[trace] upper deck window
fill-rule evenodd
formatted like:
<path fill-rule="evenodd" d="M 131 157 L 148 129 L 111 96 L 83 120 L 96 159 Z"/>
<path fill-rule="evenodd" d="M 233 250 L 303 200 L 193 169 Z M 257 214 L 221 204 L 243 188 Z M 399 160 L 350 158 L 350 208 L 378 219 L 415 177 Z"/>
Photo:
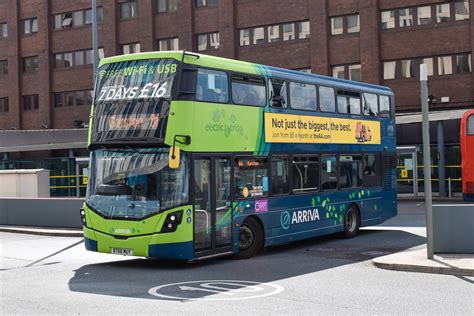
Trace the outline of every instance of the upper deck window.
<path fill-rule="evenodd" d="M 237 104 L 250 105 L 265 106 L 266 102 L 266 95 L 265 82 L 263 78 L 255 77 L 248 77 L 237 75 L 232 76 L 232 94 L 233 102 Z"/>
<path fill-rule="evenodd" d="M 320 110 L 323 112 L 335 112 L 336 110 L 335 97 L 335 92 L 333 88 L 320 86 L 319 89 L 319 98 Z"/>
<path fill-rule="evenodd" d="M 365 116 L 378 116 L 378 100 L 377 95 L 373 94 L 365 93 L 363 95 L 363 111 Z"/>
<path fill-rule="evenodd" d="M 227 73 L 221 71 L 217 71 L 208 69 L 204 69 L 200 68 L 197 75 L 197 81 L 196 100 L 200 101 L 217 102 L 224 103 L 228 102 L 228 80 Z"/>
<path fill-rule="evenodd" d="M 391 117 L 391 104 L 390 97 L 388 96 L 381 95 L 380 98 L 380 113 L 381 117 Z"/>
<path fill-rule="evenodd" d="M 310 110 L 317 111 L 317 107 L 316 86 L 309 84 L 290 82 L 290 93 L 291 107 L 294 109 L 306 110 Z"/>
<path fill-rule="evenodd" d="M 360 93 L 356 92 L 338 90 L 338 98 L 337 96 L 338 104 L 338 112 L 340 113 L 360 115 L 361 114 Z"/>
<path fill-rule="evenodd" d="M 474 114 L 472 114 L 468 117 L 467 122 L 467 135 L 470 136 L 474 136 Z"/>
<path fill-rule="evenodd" d="M 271 104 L 273 107 L 282 108 L 286 108 L 288 103 L 287 98 L 288 100 L 287 83 L 287 82 L 283 80 L 277 79 L 271 79 L 270 82 L 269 86 L 270 90 L 270 100 Z"/>

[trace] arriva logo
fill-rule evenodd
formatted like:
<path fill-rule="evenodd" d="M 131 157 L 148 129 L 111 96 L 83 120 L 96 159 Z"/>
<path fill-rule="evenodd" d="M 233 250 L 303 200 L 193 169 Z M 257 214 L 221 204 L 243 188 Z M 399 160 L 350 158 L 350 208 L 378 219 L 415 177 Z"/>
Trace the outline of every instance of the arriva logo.
<path fill-rule="evenodd" d="M 290 227 L 290 222 L 291 218 L 289 212 L 287 211 L 285 211 L 281 213 L 281 219 L 280 217 L 281 222 L 281 226 L 286 230 Z"/>
<path fill-rule="evenodd" d="M 317 208 L 306 210 L 293 211 L 291 217 L 289 212 L 287 211 L 282 212 L 280 220 L 281 220 L 281 225 L 283 229 L 287 230 L 290 226 L 290 225 L 318 221 L 320 220 L 319 212 Z"/>

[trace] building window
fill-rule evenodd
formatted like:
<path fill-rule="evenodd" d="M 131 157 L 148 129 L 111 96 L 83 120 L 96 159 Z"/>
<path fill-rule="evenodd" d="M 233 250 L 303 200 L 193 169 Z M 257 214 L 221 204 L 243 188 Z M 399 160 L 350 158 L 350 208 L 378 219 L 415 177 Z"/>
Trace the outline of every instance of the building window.
<path fill-rule="evenodd" d="M 446 4 L 437 4 L 436 7 L 436 13 L 437 23 L 442 23 L 449 22 L 450 20 L 450 4 L 448 3 L 444 3 Z"/>
<path fill-rule="evenodd" d="M 198 51 L 204 51 L 208 49 L 207 45 L 208 43 L 208 35 L 206 34 L 199 34 L 201 35 L 197 35 L 198 49 Z"/>
<path fill-rule="evenodd" d="M 386 80 L 395 79 L 396 75 L 396 61 L 387 61 L 389 62 L 384 62 L 384 80 Z"/>
<path fill-rule="evenodd" d="M 424 58 L 419 62 L 422 64 L 426 64 L 427 70 L 427 74 L 428 76 L 432 76 L 434 72 L 433 62 L 433 58 Z"/>
<path fill-rule="evenodd" d="M 54 68 L 64 68 L 76 66 L 86 65 L 93 64 L 93 50 L 82 50 L 78 51 L 59 53 L 54 55 Z M 98 54 L 99 59 L 102 59 L 104 56 L 103 48 L 99 48 Z"/>
<path fill-rule="evenodd" d="M 196 0 L 196 7 L 214 6 L 217 6 L 218 4 L 218 0 Z"/>
<path fill-rule="evenodd" d="M 0 60 L 0 75 L 3 75 L 8 74 L 8 60 Z"/>
<path fill-rule="evenodd" d="M 381 12 L 381 19 L 382 29 L 390 29 L 395 28 L 395 11 L 391 10 L 389 11 L 385 11 Z"/>
<path fill-rule="evenodd" d="M 431 6 L 425 6 L 421 7 L 418 7 L 417 10 L 417 24 L 420 25 L 427 25 L 431 24 L 432 20 L 431 11 Z"/>
<path fill-rule="evenodd" d="M 360 27 L 359 14 L 355 14 L 357 15 L 352 15 L 346 16 L 347 26 L 347 33 L 356 33 L 360 32 Z"/>
<path fill-rule="evenodd" d="M 201 101 L 227 103 L 229 98 L 228 79 L 227 73 L 220 71 L 198 68 L 197 81 L 196 100 Z"/>
<path fill-rule="evenodd" d="M 332 69 L 332 76 L 336 78 L 344 79 L 346 78 L 345 73 L 345 67 L 343 66 L 334 66 Z"/>
<path fill-rule="evenodd" d="M 399 26 L 402 27 L 408 27 L 413 25 L 413 15 L 412 8 L 404 8 L 398 10 L 399 16 Z"/>
<path fill-rule="evenodd" d="M 246 46 L 250 45 L 250 29 L 243 29 L 239 31 L 239 37 L 240 37 L 239 41 L 239 45 L 242 46 Z"/>
<path fill-rule="evenodd" d="M 87 9 L 89 10 L 85 10 L 85 15 L 84 20 L 86 25 L 92 24 L 93 23 L 92 14 L 92 9 Z M 97 10 L 97 21 L 98 23 L 102 23 L 103 19 L 103 9 L 102 7 L 98 7 Z"/>
<path fill-rule="evenodd" d="M 138 1 L 128 1 L 130 2 L 126 2 L 120 3 L 120 18 L 123 19 L 138 17 L 139 14 L 138 9 Z"/>
<path fill-rule="evenodd" d="M 84 25 L 88 25 L 92 24 L 92 9 L 88 9 L 86 10 L 82 10 L 57 14 L 54 17 L 54 29 L 58 29 L 75 27 L 79 27 Z M 102 24 L 103 18 L 103 11 L 102 7 L 97 7 L 97 22 Z"/>
<path fill-rule="evenodd" d="M 1 98 L 0 99 L 0 113 L 5 113 L 9 112 L 9 99 L 5 97 Z"/>
<path fill-rule="evenodd" d="M 331 35 L 338 35 L 346 33 L 356 33 L 360 32 L 360 19 L 359 14 L 356 14 L 352 15 L 342 16 L 336 17 L 332 17 L 331 20 Z"/>
<path fill-rule="evenodd" d="M 359 64 L 355 64 L 357 65 L 350 65 L 348 66 L 349 72 L 349 80 L 360 81 L 362 81 L 361 74 L 361 65 Z"/>
<path fill-rule="evenodd" d="M 331 19 L 331 34 L 334 35 L 338 35 L 343 34 L 343 17 L 334 17 L 332 18 Z"/>
<path fill-rule="evenodd" d="M 294 23 L 289 23 L 287 24 L 283 24 L 283 41 L 294 40 L 295 38 L 295 27 Z"/>
<path fill-rule="evenodd" d="M 455 7 L 455 19 L 456 21 L 460 21 L 469 19 L 470 12 L 469 11 L 469 1 L 467 0 L 463 1 L 456 2 L 454 3 Z"/>
<path fill-rule="evenodd" d="M 456 61 L 457 73 L 461 73 L 459 74 L 466 73 L 470 73 L 471 71 L 471 54 L 459 54 L 461 55 L 456 55 Z"/>
<path fill-rule="evenodd" d="M 122 54 L 127 54 L 140 53 L 140 43 L 130 43 L 128 44 L 123 44 L 122 47 Z"/>
<path fill-rule="evenodd" d="M 274 25 L 272 26 L 268 26 L 267 30 L 268 32 L 268 43 L 277 42 L 280 40 L 280 30 L 279 25 Z"/>
<path fill-rule="evenodd" d="M 318 156 L 293 156 L 292 162 L 293 176 L 293 182 L 292 193 L 299 193 L 314 192 L 319 190 L 319 160 Z"/>
<path fill-rule="evenodd" d="M 449 75 L 453 73 L 452 57 L 450 56 L 441 56 L 443 57 L 438 57 L 438 75 Z"/>
<path fill-rule="evenodd" d="M 290 102 L 291 108 L 295 109 L 317 111 L 317 103 L 316 86 L 309 84 L 290 82 Z"/>
<path fill-rule="evenodd" d="M 214 33 L 201 34 L 197 35 L 197 46 L 198 51 L 214 50 L 219 49 L 220 41 L 218 32 L 214 32 Z"/>
<path fill-rule="evenodd" d="M 220 39 L 219 34 L 218 32 L 214 32 L 209 34 L 210 38 L 210 45 L 211 49 L 218 49 L 220 45 Z"/>
<path fill-rule="evenodd" d="M 261 44 L 265 42 L 264 35 L 264 27 L 258 27 L 253 29 L 253 44 Z"/>
<path fill-rule="evenodd" d="M 410 78 L 415 77 L 415 62 L 414 64 L 413 60 L 402 60 L 401 63 L 401 78 Z"/>
<path fill-rule="evenodd" d="M 311 68 L 304 68 L 302 69 L 296 69 L 296 70 L 301 72 L 310 74 L 312 73 Z"/>
<path fill-rule="evenodd" d="M 54 94 L 54 106 L 57 107 L 82 106 L 86 106 L 90 107 L 92 104 L 92 100 L 93 90 L 83 90 L 81 91 L 63 92 L 59 92 Z"/>
<path fill-rule="evenodd" d="M 170 38 L 168 39 L 162 39 L 158 41 L 158 47 L 159 51 L 166 51 L 179 50 L 179 39 L 177 38 Z"/>
<path fill-rule="evenodd" d="M 23 110 L 26 111 L 36 110 L 39 108 L 38 95 L 36 94 L 34 95 L 27 95 L 22 97 L 23 105 Z"/>
<path fill-rule="evenodd" d="M 178 0 L 156 0 L 156 5 L 158 14 L 159 13 L 172 12 L 176 12 L 178 7 Z"/>
<path fill-rule="evenodd" d="M 27 73 L 34 72 L 38 71 L 39 66 L 38 63 L 38 56 L 32 56 L 30 57 L 26 57 L 22 59 L 22 68 L 23 72 Z"/>
<path fill-rule="evenodd" d="M 22 21 L 22 25 L 23 29 L 22 30 L 24 35 L 36 33 L 38 32 L 38 28 L 37 19 L 35 16 L 35 18 L 27 19 Z"/>
<path fill-rule="evenodd" d="M 298 22 L 298 38 L 301 39 L 305 39 L 310 37 L 310 25 L 309 21 Z"/>
<path fill-rule="evenodd" d="M 4 38 L 8 36 L 8 26 L 6 22 L 2 23 L 0 23 L 0 38 Z"/>

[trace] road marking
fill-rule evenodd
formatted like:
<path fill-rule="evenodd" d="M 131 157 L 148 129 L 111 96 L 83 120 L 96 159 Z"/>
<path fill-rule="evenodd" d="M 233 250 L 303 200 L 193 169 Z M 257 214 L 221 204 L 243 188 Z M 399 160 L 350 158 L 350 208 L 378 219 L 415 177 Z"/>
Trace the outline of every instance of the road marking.
<path fill-rule="evenodd" d="M 211 301 L 234 300 L 240 300 L 260 298 L 280 293 L 284 291 L 284 287 L 271 283 L 236 280 L 201 280 L 166 284 L 151 288 L 148 292 L 151 295 L 160 298 L 176 300 L 200 300 Z"/>

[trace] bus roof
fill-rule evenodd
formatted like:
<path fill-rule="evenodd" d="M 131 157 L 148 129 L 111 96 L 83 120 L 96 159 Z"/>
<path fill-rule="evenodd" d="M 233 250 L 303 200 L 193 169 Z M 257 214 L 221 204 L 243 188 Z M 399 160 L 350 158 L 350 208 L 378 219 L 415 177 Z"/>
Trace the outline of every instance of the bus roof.
<path fill-rule="evenodd" d="M 214 56 L 189 52 L 185 52 L 184 59 L 185 63 L 212 68 L 219 69 L 241 73 L 266 76 L 272 78 L 278 78 L 288 80 L 292 80 L 330 86 L 342 89 L 352 89 L 363 90 L 368 92 L 381 93 L 393 95 L 392 90 L 385 86 L 378 85 L 361 82 L 342 79 L 321 75 L 304 73 L 300 71 L 292 70 L 237 60 Z M 168 58 L 172 58 L 181 61 L 183 58 L 183 51 L 164 51 L 162 52 L 150 52 L 122 55 L 104 58 L 100 62 L 99 67 L 111 63 L 145 59 Z"/>

